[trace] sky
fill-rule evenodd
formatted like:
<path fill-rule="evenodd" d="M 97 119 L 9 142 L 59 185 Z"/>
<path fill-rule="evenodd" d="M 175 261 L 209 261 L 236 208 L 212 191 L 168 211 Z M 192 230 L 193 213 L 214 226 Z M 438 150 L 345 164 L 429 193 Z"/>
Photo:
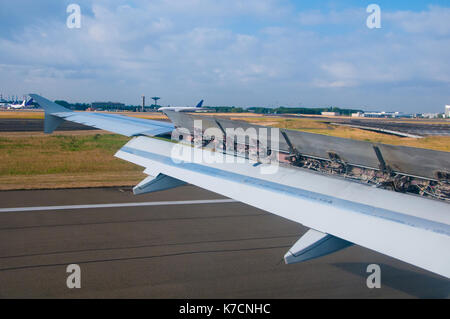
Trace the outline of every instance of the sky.
<path fill-rule="evenodd" d="M 419 112 L 443 112 L 445 104 L 450 104 L 450 1 L 379 0 L 367 1 L 356 0 L 340 1 L 327 0 L 305 1 L 273 0 L 152 0 L 148 1 L 94 0 L 2 0 L 0 4 L 0 91 L 4 96 L 37 93 L 51 99 L 60 99 L 72 102 L 116 101 L 138 106 L 142 95 L 148 97 L 159 96 L 161 105 L 193 106 L 203 98 L 207 106 L 270 107 L 283 106 L 319 107 L 330 106 L 384 111 Z M 67 8 L 73 2 L 81 7 L 81 28 L 67 28 Z M 366 21 L 371 14 L 365 10 L 371 4 L 377 4 L 381 10 L 381 28 L 368 29 Z"/>

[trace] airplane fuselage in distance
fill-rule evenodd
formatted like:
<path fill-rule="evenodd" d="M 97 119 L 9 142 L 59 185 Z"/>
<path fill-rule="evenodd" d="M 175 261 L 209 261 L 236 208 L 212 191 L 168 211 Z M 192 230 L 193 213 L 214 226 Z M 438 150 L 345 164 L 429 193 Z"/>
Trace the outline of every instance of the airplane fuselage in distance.
<path fill-rule="evenodd" d="M 193 112 L 201 110 L 207 110 L 206 108 L 202 108 L 203 100 L 202 100 L 194 107 L 173 107 L 167 106 L 169 107 L 161 107 L 157 110 L 160 111 L 171 111 L 182 112 L 186 112 L 188 111 Z"/>

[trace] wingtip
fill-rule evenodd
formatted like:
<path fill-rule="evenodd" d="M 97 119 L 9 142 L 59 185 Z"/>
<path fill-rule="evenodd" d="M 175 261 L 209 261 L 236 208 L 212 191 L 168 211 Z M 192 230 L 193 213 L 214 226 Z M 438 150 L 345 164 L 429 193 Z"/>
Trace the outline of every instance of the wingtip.
<path fill-rule="evenodd" d="M 31 93 L 29 93 L 29 96 L 38 104 L 44 109 L 46 113 L 66 112 L 70 110 L 43 97 L 37 94 Z"/>

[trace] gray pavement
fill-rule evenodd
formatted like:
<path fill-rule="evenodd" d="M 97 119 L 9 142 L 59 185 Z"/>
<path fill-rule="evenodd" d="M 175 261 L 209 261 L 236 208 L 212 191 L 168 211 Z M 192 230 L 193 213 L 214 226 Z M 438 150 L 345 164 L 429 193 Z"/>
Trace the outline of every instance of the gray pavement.
<path fill-rule="evenodd" d="M 366 249 L 356 246 L 319 259 L 299 264 L 287 265 L 281 262 L 282 256 L 306 230 L 300 225 L 237 202 L 201 203 L 167 205 L 161 202 L 152 206 L 104 207 L 52 210 L 14 211 L 0 213 L 0 298 L 412 298 L 449 298 L 450 281 L 412 266 Z M 219 195 L 191 186 L 135 197 L 127 188 L 20 191 L 0 192 L 0 208 L 147 202 L 182 201 L 224 199 Z M 69 289 L 66 285 L 68 264 L 78 264 L 81 268 L 81 289 Z M 378 264 L 381 268 L 381 289 L 369 289 L 366 285 L 368 264 Z"/>

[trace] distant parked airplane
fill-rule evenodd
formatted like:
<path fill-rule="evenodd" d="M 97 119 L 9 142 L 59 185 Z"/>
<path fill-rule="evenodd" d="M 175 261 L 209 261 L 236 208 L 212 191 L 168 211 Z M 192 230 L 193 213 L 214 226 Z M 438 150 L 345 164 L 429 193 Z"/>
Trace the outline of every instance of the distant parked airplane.
<path fill-rule="evenodd" d="M 33 101 L 32 97 L 28 102 L 26 99 L 23 100 L 21 104 L 15 104 L 13 103 L 8 105 L 8 108 L 12 108 L 17 109 L 23 108 L 23 107 L 31 105 L 31 104 Z"/>
<path fill-rule="evenodd" d="M 202 100 L 194 107 L 169 107 L 171 106 L 165 107 L 161 107 L 157 110 L 160 111 L 164 111 L 166 110 L 179 112 L 182 111 L 190 111 L 207 110 L 204 108 L 202 108 L 202 105 L 204 100 Z"/>

